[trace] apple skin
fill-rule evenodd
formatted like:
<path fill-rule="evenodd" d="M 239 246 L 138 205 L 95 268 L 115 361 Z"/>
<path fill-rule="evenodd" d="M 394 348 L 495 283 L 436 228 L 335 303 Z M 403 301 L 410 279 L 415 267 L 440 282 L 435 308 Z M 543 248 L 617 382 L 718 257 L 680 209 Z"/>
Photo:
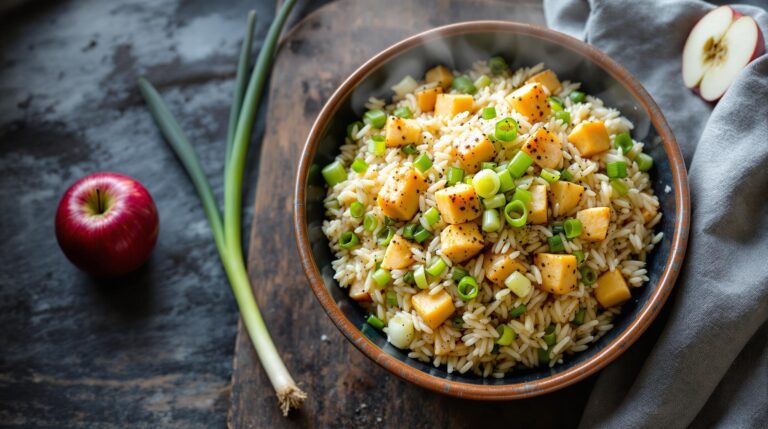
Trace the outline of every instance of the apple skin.
<path fill-rule="evenodd" d="M 110 277 L 126 274 L 139 268 L 148 258 L 156 243 L 159 231 L 159 218 L 156 206 L 151 196 L 144 186 L 136 180 L 126 175 L 110 172 L 100 172 L 83 177 L 70 186 L 62 197 L 56 213 L 55 226 L 57 240 L 63 252 L 72 263 L 82 270 L 98 277 Z"/>

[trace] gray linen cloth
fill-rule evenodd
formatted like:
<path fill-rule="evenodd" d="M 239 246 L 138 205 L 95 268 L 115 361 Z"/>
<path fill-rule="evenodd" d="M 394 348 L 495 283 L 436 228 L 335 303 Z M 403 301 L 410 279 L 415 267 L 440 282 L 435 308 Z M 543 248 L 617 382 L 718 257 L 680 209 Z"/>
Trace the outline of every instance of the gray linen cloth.
<path fill-rule="evenodd" d="M 697 1 L 583 0 L 544 0 L 548 26 L 586 41 L 604 51 L 638 78 L 661 107 L 681 147 L 688 168 L 692 205 L 692 228 L 684 268 L 665 311 L 668 317 L 655 321 L 653 328 L 633 347 L 600 374 L 581 420 L 581 427 L 655 428 L 698 427 L 768 428 L 768 54 L 751 62 L 716 106 L 704 102 L 684 87 L 681 75 L 681 54 L 689 30 L 713 5 Z M 768 14 L 760 8 L 736 5 L 736 10 L 756 18 L 764 34 L 768 36 Z"/>

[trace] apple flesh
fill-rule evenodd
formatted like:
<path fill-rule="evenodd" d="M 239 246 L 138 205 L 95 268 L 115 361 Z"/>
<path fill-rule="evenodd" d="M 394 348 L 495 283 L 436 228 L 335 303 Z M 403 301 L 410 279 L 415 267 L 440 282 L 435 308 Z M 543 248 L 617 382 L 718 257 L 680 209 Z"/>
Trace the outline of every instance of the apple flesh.
<path fill-rule="evenodd" d="M 72 263 L 82 270 L 97 276 L 116 276 L 128 273 L 137 269 L 147 260 L 156 243 L 159 230 L 159 219 L 155 203 L 146 188 L 133 178 L 117 173 L 103 172 L 89 175 L 77 181 L 64 193 L 57 210 L 55 222 L 56 237 L 63 252 Z"/>
<path fill-rule="evenodd" d="M 756 22 L 752 17 L 742 15 L 728 6 L 721 6 L 712 10 L 699 20 L 689 34 L 683 51 L 682 66 L 683 79 L 686 86 L 699 94 L 705 101 L 718 101 L 737 77 L 741 70 L 747 66 L 752 60 L 765 52 L 765 45 L 763 35 Z"/>

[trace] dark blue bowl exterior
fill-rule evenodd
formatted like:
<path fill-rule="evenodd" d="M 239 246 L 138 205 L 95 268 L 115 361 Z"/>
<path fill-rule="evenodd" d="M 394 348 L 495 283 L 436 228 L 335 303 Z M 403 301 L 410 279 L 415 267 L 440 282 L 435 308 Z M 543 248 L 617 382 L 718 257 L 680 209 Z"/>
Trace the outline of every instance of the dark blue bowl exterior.
<path fill-rule="evenodd" d="M 649 299 L 661 276 L 671 248 L 671 240 L 675 227 L 675 204 L 673 176 L 669 161 L 658 133 L 651 124 L 650 118 L 636 99 L 618 82 L 605 71 L 576 52 L 549 41 L 530 36 L 508 33 L 479 33 L 459 35 L 431 41 L 401 53 L 398 57 L 384 64 L 364 79 L 342 103 L 323 133 L 311 167 L 307 187 L 306 214 L 313 256 L 328 290 L 345 316 L 369 339 L 386 353 L 421 371 L 444 379 L 479 385 L 503 385 L 530 382 L 559 373 L 585 362 L 627 328 L 631 321 L 637 317 L 639 310 Z M 664 232 L 665 238 L 656 247 L 647 260 L 649 283 L 633 291 L 633 299 L 623 306 L 621 315 L 615 319 L 614 328 L 583 352 L 565 358 L 563 363 L 552 368 L 515 370 L 502 379 L 477 377 L 473 375 L 448 374 L 444 367 L 436 368 L 432 365 L 408 358 L 406 353 L 390 345 L 383 334 L 365 323 L 366 312 L 348 297 L 346 289 L 341 289 L 333 278 L 332 255 L 321 228 L 324 217 L 323 200 L 326 190 L 319 170 L 336 156 L 339 147 L 343 141 L 347 124 L 359 119 L 365 111 L 364 103 L 371 96 L 390 99 L 393 92 L 389 89 L 406 75 L 421 77 L 428 68 L 438 64 L 444 64 L 453 69 L 461 70 L 470 68 L 474 61 L 486 59 L 495 55 L 503 55 L 513 69 L 543 63 L 555 71 L 561 79 L 581 82 L 583 90 L 602 99 L 606 105 L 617 108 L 634 124 L 633 138 L 647 143 L 644 150 L 654 158 L 654 166 L 650 173 L 653 180 L 653 189 L 659 199 L 664 216 L 655 231 Z"/>

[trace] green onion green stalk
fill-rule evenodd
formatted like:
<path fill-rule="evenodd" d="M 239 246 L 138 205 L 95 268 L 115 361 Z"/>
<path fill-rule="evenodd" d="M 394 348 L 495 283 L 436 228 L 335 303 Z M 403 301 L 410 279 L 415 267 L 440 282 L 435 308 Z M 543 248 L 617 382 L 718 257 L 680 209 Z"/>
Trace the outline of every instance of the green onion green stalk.
<path fill-rule="evenodd" d="M 246 80 L 255 22 L 255 11 L 249 14 L 248 27 L 239 59 L 237 77 L 229 121 L 226 149 L 223 219 L 208 181 L 190 142 L 156 90 L 145 78 L 139 78 L 138 85 L 158 126 L 190 177 L 201 201 L 212 230 L 214 240 L 240 310 L 241 316 L 260 360 L 277 394 L 281 410 L 285 416 L 291 409 L 300 407 L 307 396 L 298 387 L 285 366 L 270 336 L 255 299 L 243 256 L 241 235 L 242 184 L 247 151 L 259 103 L 273 59 L 278 39 L 287 18 L 297 0 L 285 0 L 269 29 L 247 85 Z"/>

